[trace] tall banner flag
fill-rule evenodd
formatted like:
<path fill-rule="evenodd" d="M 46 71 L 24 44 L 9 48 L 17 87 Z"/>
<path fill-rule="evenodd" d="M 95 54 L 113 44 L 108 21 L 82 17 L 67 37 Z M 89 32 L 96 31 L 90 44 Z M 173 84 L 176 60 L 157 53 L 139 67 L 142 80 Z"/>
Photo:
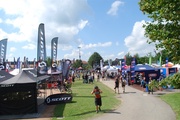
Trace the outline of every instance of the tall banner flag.
<path fill-rule="evenodd" d="M 44 25 L 45 24 L 41 23 L 38 28 L 38 36 L 37 51 L 37 63 L 38 61 L 37 75 L 40 76 L 47 73 L 47 69 L 46 56 L 46 50 L 45 35 Z"/>
<path fill-rule="evenodd" d="M 14 70 L 16 67 L 16 61 L 14 56 Z"/>
<path fill-rule="evenodd" d="M 111 66 L 111 62 L 109 58 L 108 63 L 108 65 Z"/>
<path fill-rule="evenodd" d="M 17 63 L 16 68 L 20 70 L 20 65 L 21 67 L 20 63 L 21 65 L 20 60 L 20 56 L 17 60 Z"/>
<path fill-rule="evenodd" d="M 125 73 L 125 61 L 126 60 L 122 59 L 122 64 L 121 62 L 122 66 L 121 64 L 122 77 L 124 77 Z"/>
<path fill-rule="evenodd" d="M 102 71 L 103 68 L 103 60 L 101 58 L 100 63 L 100 67 Z"/>
<path fill-rule="evenodd" d="M 131 75 L 131 82 L 134 83 L 135 79 L 135 69 L 136 61 L 135 63 L 135 58 L 134 56 L 131 62 L 131 68 L 130 66 Z"/>
<path fill-rule="evenodd" d="M 26 67 L 29 68 L 29 64 L 28 57 L 26 59 Z"/>
<path fill-rule="evenodd" d="M 26 56 L 24 56 L 24 60 L 23 65 L 24 63 L 24 68 L 27 68 L 26 61 Z"/>
<path fill-rule="evenodd" d="M 54 72 L 58 71 L 57 70 L 57 51 L 58 45 L 57 47 L 58 43 L 58 37 L 56 37 L 52 39 L 51 44 L 51 57 L 52 61 L 51 66 L 51 73 Z"/>
<path fill-rule="evenodd" d="M 7 43 L 7 39 L 2 39 L 0 42 L 0 69 L 1 69 L 5 70 L 6 68 L 6 62 L 5 59 L 6 61 L 6 57 Z"/>
<path fill-rule="evenodd" d="M 66 79 L 68 79 L 69 71 L 71 63 L 72 62 L 68 59 L 63 59 L 61 65 L 62 63 L 62 73 L 63 77 L 62 75 L 64 81 L 65 78 Z"/>
<path fill-rule="evenodd" d="M 7 44 L 7 39 L 4 39 L 0 41 L 0 60 L 1 64 L 2 62 L 6 62 L 2 60 L 6 60 L 6 56 Z"/>
<path fill-rule="evenodd" d="M 33 61 L 34 67 L 35 69 L 36 67 L 36 59 L 35 57 Z"/>

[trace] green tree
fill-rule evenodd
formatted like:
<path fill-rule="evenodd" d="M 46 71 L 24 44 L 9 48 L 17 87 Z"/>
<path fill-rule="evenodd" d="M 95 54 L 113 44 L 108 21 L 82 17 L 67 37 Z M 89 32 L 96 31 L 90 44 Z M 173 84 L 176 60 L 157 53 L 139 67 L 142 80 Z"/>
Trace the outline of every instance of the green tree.
<path fill-rule="evenodd" d="M 126 59 L 126 63 L 127 65 L 131 65 L 132 57 L 129 52 L 125 55 Z"/>
<path fill-rule="evenodd" d="M 51 60 L 51 57 L 48 56 L 47 59 L 47 67 L 50 67 L 52 63 L 51 62 L 52 58 Z"/>
<path fill-rule="evenodd" d="M 180 35 L 179 37 L 180 29 L 180 4 L 179 0 L 140 0 L 139 5 L 141 10 L 144 14 L 149 15 L 147 16 L 153 20 L 149 22 L 146 22 L 146 24 L 144 24 L 145 32 L 145 36 L 149 38 L 148 42 L 151 43 L 155 43 L 157 49 L 160 48 L 166 49 L 168 51 L 168 55 L 171 55 L 173 60 L 177 63 L 180 62 Z"/>
<path fill-rule="evenodd" d="M 100 65 L 100 60 L 104 59 L 100 56 L 100 54 L 96 52 L 94 52 L 90 57 L 88 61 L 89 65 L 91 65 L 93 67 L 95 65 Z"/>
<path fill-rule="evenodd" d="M 82 67 L 83 63 L 82 64 L 82 60 L 79 60 L 79 59 L 75 61 L 72 65 L 73 68 L 77 68 Z"/>

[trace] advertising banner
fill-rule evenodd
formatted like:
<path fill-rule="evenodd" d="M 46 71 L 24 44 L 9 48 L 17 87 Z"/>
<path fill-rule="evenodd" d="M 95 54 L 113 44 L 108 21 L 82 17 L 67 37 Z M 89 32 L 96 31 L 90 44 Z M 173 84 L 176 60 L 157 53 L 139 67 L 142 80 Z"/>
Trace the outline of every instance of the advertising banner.
<path fill-rule="evenodd" d="M 134 56 L 131 62 L 130 73 L 131 71 L 131 80 L 134 84 L 135 78 L 135 65 L 136 65 L 135 61 L 135 57 Z"/>
<path fill-rule="evenodd" d="M 68 79 L 69 69 L 70 69 L 71 61 L 68 59 L 63 59 L 61 65 L 62 63 L 62 70 L 63 80 L 66 79 Z"/>
<path fill-rule="evenodd" d="M 51 44 L 51 57 L 52 61 L 51 66 L 51 73 L 58 71 L 57 70 L 57 55 L 58 41 L 58 37 L 56 37 L 52 39 Z"/>
<path fill-rule="evenodd" d="M 37 49 L 37 60 L 38 64 L 37 69 L 37 75 L 40 76 L 46 74 L 47 74 L 47 70 L 46 55 L 46 49 L 45 34 L 44 25 L 45 24 L 41 23 L 38 28 L 38 41 L 37 46 L 38 44 Z"/>
<path fill-rule="evenodd" d="M 7 39 L 4 39 L 0 41 L 0 63 L 4 64 L 2 63 L 5 62 L 6 58 L 7 42 Z"/>
<path fill-rule="evenodd" d="M 49 96 L 45 99 L 45 103 L 48 105 L 54 105 L 64 103 L 70 103 L 72 101 L 72 97 L 73 98 L 71 94 L 63 93 L 59 94 L 53 94 Z"/>

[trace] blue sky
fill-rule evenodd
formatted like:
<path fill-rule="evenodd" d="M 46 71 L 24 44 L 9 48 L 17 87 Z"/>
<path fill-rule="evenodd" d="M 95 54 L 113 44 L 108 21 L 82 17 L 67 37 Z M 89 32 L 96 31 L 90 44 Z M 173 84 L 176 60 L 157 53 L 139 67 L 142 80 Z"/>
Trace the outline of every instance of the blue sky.
<path fill-rule="evenodd" d="M 45 35 L 47 51 L 47 56 L 50 56 L 51 50 L 50 45 L 51 41 L 54 37 L 58 37 L 58 54 L 57 58 L 60 59 L 66 58 L 69 59 L 79 59 L 79 51 L 78 46 L 80 49 L 81 59 L 87 61 L 94 52 L 98 52 L 105 60 L 119 58 L 123 58 L 129 51 L 132 56 L 137 53 L 141 56 L 144 56 L 151 52 L 154 54 L 154 44 L 146 44 L 147 38 L 144 37 L 144 30 L 142 26 L 145 21 L 149 21 L 148 17 L 144 15 L 140 9 L 138 4 L 139 0 L 18 0 L 18 2 L 14 0 L 0 0 L 0 40 L 8 37 L 7 54 L 6 58 L 11 62 L 15 56 L 16 60 L 20 56 L 22 61 L 24 56 L 28 57 L 29 60 L 32 60 L 37 57 L 37 49 L 38 27 L 40 23 L 45 23 Z"/>

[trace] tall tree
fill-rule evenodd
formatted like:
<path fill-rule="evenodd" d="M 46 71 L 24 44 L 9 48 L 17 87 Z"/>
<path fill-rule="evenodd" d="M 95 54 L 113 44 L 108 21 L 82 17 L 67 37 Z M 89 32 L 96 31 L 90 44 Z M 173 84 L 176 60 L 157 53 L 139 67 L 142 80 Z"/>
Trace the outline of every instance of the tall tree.
<path fill-rule="evenodd" d="M 125 55 L 126 59 L 126 63 L 127 65 L 131 65 L 132 56 L 131 56 L 129 52 Z"/>
<path fill-rule="evenodd" d="M 88 61 L 89 64 L 93 67 L 95 65 L 100 65 L 100 60 L 104 59 L 100 56 L 100 54 L 96 52 L 94 52 L 90 57 Z"/>
<path fill-rule="evenodd" d="M 72 65 L 73 68 L 77 68 L 82 67 L 83 63 L 82 64 L 82 60 L 77 59 Z"/>
<path fill-rule="evenodd" d="M 180 30 L 180 4 L 179 0 L 140 0 L 139 5 L 141 10 L 144 14 L 149 15 L 147 16 L 153 20 L 149 22 L 146 22 L 146 24 L 144 24 L 145 32 L 145 36 L 149 38 L 148 42 L 151 43 L 153 42 L 156 43 L 156 48 L 163 48 L 167 50 L 169 55 L 171 55 L 174 57 L 172 58 L 176 63 L 180 62 L 180 34 L 179 36 Z"/>

